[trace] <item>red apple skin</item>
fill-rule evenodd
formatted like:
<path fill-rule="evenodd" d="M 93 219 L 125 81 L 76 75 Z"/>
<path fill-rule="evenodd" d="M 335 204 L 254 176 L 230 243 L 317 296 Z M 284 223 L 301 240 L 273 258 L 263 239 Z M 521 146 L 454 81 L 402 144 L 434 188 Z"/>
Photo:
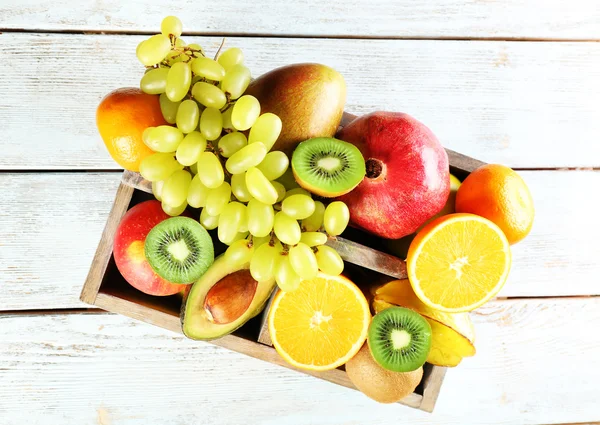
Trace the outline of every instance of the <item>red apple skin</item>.
<path fill-rule="evenodd" d="M 357 146 L 362 153 L 367 164 L 367 176 L 353 191 L 339 198 L 349 206 L 351 224 L 383 238 L 397 239 L 415 232 L 420 225 L 440 211 L 444 206 L 449 195 L 449 166 L 447 154 L 431 130 L 414 118 L 404 113 L 386 112 L 374 112 L 358 118 L 342 129 L 336 137 Z M 377 169 L 381 165 L 379 176 Z"/>
<path fill-rule="evenodd" d="M 155 273 L 146 259 L 144 251 L 144 246 L 146 237 L 152 228 L 159 223 L 170 217 L 162 210 L 161 203 L 156 200 L 149 200 L 136 205 L 124 215 L 117 229 L 114 241 L 113 253 L 118 270 L 129 284 L 135 288 L 147 294 L 157 296 L 166 296 L 175 294 L 185 289 L 188 285 L 175 284 L 164 279 Z"/>

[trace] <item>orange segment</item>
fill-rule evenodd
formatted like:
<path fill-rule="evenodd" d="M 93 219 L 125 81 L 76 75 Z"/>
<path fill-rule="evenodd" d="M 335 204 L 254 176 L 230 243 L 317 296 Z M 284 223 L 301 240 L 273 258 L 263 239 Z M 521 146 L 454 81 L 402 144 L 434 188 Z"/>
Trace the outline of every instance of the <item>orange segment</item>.
<path fill-rule="evenodd" d="M 270 336 L 277 351 L 291 365 L 303 369 L 320 371 L 334 369 L 344 364 L 357 353 L 365 341 L 371 317 L 367 300 L 357 286 L 343 276 L 330 276 L 320 272 L 315 279 L 303 281 L 298 289 L 292 292 L 279 292 L 274 299 L 268 316 Z"/>
<path fill-rule="evenodd" d="M 418 298 L 429 307 L 446 312 L 465 312 L 475 309 L 497 294 L 506 281 L 511 266 L 511 253 L 507 238 L 497 225 L 486 219 L 472 214 L 451 214 L 437 219 L 426 226 L 416 237 L 411 244 L 408 254 L 407 267 L 410 283 Z"/>

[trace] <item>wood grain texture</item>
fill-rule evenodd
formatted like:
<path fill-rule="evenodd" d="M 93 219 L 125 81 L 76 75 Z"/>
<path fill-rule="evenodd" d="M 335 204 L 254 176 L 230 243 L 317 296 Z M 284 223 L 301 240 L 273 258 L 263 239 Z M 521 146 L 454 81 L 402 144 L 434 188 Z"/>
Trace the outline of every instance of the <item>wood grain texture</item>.
<path fill-rule="evenodd" d="M 184 0 L 170 5 L 168 11 L 159 0 L 120 2 L 116 0 L 93 1 L 85 0 L 78 3 L 76 8 L 69 0 L 52 1 L 48 0 L 34 1 L 4 0 L 0 6 L 0 29 L 26 29 L 61 31 L 135 31 L 158 32 L 162 18 L 169 13 L 183 18 L 185 31 L 206 34 L 262 34 L 304 36 L 398 37 L 463 38 L 505 38 L 600 39 L 600 9 L 596 1 L 574 0 L 567 5 L 561 0 L 507 0 L 466 2 L 459 0 L 400 0 L 391 2 L 387 0 L 372 0 L 368 5 L 358 0 L 339 0 L 324 2 L 316 0 L 285 2 L 274 0 L 261 0 L 249 3 L 226 0 L 218 2 Z"/>
<path fill-rule="evenodd" d="M 261 343 L 231 335 L 227 336 L 210 342 L 210 343 L 272 364 L 281 366 L 331 382 L 344 387 L 356 389 L 344 372 L 338 369 L 320 372 L 296 369 L 284 361 L 276 352 L 274 348 Z M 182 333 L 179 317 L 154 310 L 150 310 L 140 304 L 106 294 L 98 293 L 95 305 L 105 310 L 116 313 L 148 323 L 178 333 Z M 432 372 L 426 386 L 427 394 L 426 407 L 429 411 L 435 404 L 444 375 L 439 369 L 428 364 L 427 368 Z M 402 399 L 399 403 L 417 408 L 425 401 L 422 395 L 414 393 Z"/>
<path fill-rule="evenodd" d="M 217 425 L 246 423 L 267 424 L 398 424 L 491 425 L 592 422 L 598 419 L 597 385 L 600 377 L 600 335 L 596 332 L 573 331 L 600 327 L 600 298 L 583 299 L 498 301 L 484 306 L 473 315 L 477 336 L 477 355 L 448 371 L 435 411 L 432 415 L 397 405 L 379 405 L 356 392 L 208 344 L 188 340 L 179 335 L 119 316 L 104 314 L 27 316 L 19 315 L 0 315 L 0 413 L 3 425 L 22 425 L 24 416 L 32 424 L 61 423 L 127 425 L 208 423 Z"/>
<path fill-rule="evenodd" d="M 119 224 L 123 216 L 127 212 L 134 189 L 135 188 L 121 183 L 118 187 L 113 205 L 110 212 L 98 246 L 80 296 L 81 301 L 90 304 L 94 304 L 108 264 L 112 253 L 115 235 Z"/>
<path fill-rule="evenodd" d="M 11 190 L 0 192 L 4 206 L 0 213 L 0 310 L 12 310 L 83 307 L 78 298 L 109 213 L 121 177 L 120 173 L 5 173 L 0 175 L 0 186 Z M 600 203 L 596 195 L 600 182 L 600 171 L 522 171 L 522 175 L 529 186 L 535 200 L 536 218 L 531 234 L 522 242 L 513 246 L 513 266 L 507 283 L 499 296 L 547 296 L 600 294 L 597 283 L 600 272 L 600 247 L 597 242 L 600 238 L 600 227 L 590 224 L 596 222 Z"/>
<path fill-rule="evenodd" d="M 597 118 L 597 100 L 600 96 L 600 43 L 568 43 L 371 40 L 320 39 L 230 38 L 226 45 L 243 47 L 249 66 L 255 76 L 281 65 L 297 62 L 319 62 L 335 67 L 345 76 L 348 89 L 346 111 L 359 114 L 380 110 L 407 112 L 429 125 L 445 147 L 487 162 L 496 162 L 523 168 L 574 167 L 600 166 L 600 146 L 594 136 L 600 133 L 600 122 Z M 118 169 L 106 151 L 95 127 L 95 110 L 102 97 L 115 88 L 138 85 L 142 69 L 133 54 L 141 36 L 3 33 L 0 37 L 0 75 L 0 90 L 5 94 L 0 101 L 0 119 L 2 123 L 0 169 Z M 215 52 L 222 39 L 215 37 L 191 37 L 187 41 L 199 41 L 208 52 Z"/>

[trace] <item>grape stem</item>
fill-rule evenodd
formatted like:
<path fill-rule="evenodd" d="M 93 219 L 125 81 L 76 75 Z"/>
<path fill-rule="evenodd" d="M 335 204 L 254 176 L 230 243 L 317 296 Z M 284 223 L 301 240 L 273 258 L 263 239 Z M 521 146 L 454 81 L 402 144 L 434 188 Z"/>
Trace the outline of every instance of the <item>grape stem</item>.
<path fill-rule="evenodd" d="M 222 49 L 225 43 L 226 39 L 227 38 L 223 38 L 219 47 L 214 57 L 214 59 L 216 62 Z"/>

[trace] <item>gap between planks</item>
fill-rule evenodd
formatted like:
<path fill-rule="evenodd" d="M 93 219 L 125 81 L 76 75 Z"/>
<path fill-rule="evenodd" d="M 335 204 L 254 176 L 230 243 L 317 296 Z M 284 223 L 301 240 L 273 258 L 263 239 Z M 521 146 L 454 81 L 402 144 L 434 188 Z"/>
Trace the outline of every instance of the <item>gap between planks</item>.
<path fill-rule="evenodd" d="M 417 36 L 367 35 L 350 35 L 336 34 L 332 35 L 314 34 L 282 34 L 260 33 L 214 32 L 191 31 L 182 33 L 182 37 L 193 36 L 251 38 L 276 38 L 299 39 L 319 39 L 382 40 L 415 41 L 481 41 L 504 42 L 536 42 L 543 43 L 547 42 L 558 43 L 562 42 L 569 43 L 577 42 L 580 43 L 591 43 L 600 42 L 600 39 L 586 38 L 563 38 L 517 37 L 476 37 L 444 36 Z M 86 35 L 129 35 L 133 36 L 146 35 L 154 35 L 157 31 L 139 31 L 99 30 L 79 30 L 67 29 L 63 30 L 53 29 L 18 28 L 0 28 L 0 36 L 4 33 L 61 34 Z"/>
<path fill-rule="evenodd" d="M 89 307 L 91 308 L 75 308 L 53 309 L 10 310 L 0 311 L 0 316 L 22 316 L 26 317 L 31 316 L 56 315 L 99 314 L 117 314 L 98 308 Z M 530 297 L 526 296 L 510 297 L 497 297 L 489 301 L 491 302 L 499 302 L 532 301 L 539 300 L 543 301 L 562 300 L 568 300 L 600 298 L 600 295 L 560 295 L 556 296 L 534 296 Z"/>

